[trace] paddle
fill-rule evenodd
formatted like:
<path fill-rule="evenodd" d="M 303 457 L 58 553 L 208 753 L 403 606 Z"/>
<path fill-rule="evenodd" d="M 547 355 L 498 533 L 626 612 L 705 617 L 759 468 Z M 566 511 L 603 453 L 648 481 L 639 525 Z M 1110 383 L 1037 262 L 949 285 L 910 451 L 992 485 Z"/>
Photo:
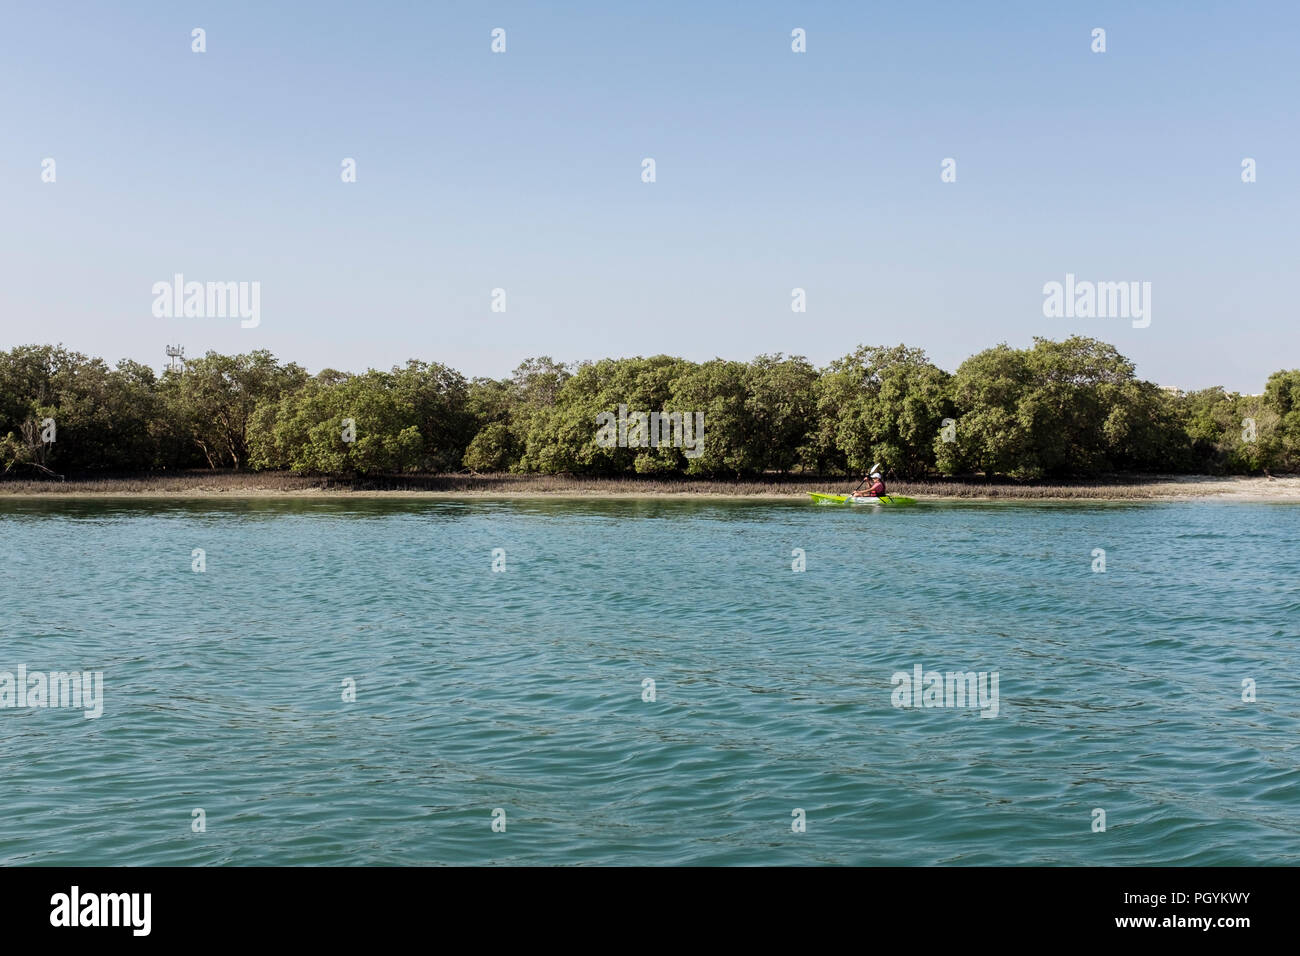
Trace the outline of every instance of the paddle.
<path fill-rule="evenodd" d="M 875 463 L 872 467 L 869 472 L 846 497 L 852 497 L 861 486 L 870 476 L 870 474 L 877 472 L 879 469 L 879 463 Z"/>

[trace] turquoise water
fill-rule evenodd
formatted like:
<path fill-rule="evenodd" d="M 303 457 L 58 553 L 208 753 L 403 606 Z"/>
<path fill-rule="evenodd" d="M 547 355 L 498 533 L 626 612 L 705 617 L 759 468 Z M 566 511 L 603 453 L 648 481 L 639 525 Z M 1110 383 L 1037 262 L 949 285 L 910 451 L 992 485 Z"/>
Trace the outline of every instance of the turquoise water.
<path fill-rule="evenodd" d="M 0 502 L 0 671 L 103 670 L 103 716 L 88 720 L 76 709 L 0 709 L 0 864 L 1294 864 L 1300 861 L 1300 506 L 1225 503 L 924 505 L 892 510 L 749 502 L 550 500 L 514 501 Z M 997 717 L 967 707 L 894 707 L 892 674 L 924 669 L 999 673 Z M 1242 679 L 1256 681 L 1257 702 L 1242 702 Z M 1092 832 L 1094 807 L 1106 810 L 1106 832 Z M 807 570 L 792 572 L 792 549 L 804 549 Z M 1105 549 L 1106 573 L 1093 573 L 1094 548 Z M 194 548 L 206 551 L 206 571 L 191 571 Z M 492 572 L 493 548 L 504 548 L 505 572 Z M 805 811 L 807 832 L 792 831 L 795 809 Z M 203 808 L 207 831 L 193 832 L 194 809 Z M 356 681 L 356 702 L 342 700 L 346 679 Z M 492 831 L 495 808 L 505 811 L 505 832 Z M 655 680 L 655 700 L 643 700 L 644 679 Z"/>

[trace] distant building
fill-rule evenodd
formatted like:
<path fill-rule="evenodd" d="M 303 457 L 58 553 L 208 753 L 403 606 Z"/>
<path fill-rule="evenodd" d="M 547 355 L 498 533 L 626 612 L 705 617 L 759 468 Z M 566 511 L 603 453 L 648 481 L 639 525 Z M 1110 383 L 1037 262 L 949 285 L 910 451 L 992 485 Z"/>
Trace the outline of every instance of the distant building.
<path fill-rule="evenodd" d="M 1180 397 L 1185 393 L 1179 386 L 1163 385 L 1159 389 L 1177 397 Z"/>

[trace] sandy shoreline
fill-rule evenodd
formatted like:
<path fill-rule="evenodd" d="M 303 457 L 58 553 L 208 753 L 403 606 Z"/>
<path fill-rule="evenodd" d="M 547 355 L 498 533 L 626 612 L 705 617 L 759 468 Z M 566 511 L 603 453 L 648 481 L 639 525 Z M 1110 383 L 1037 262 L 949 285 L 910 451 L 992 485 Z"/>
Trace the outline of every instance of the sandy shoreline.
<path fill-rule="evenodd" d="M 144 479 L 58 482 L 0 482 L 0 498 L 21 499 L 304 499 L 472 499 L 582 498 L 622 499 L 692 498 L 802 500 L 810 490 L 847 492 L 833 481 L 739 482 L 686 482 L 668 483 L 615 479 L 544 479 L 522 476 L 470 478 L 462 476 L 445 479 L 456 487 L 444 489 L 391 489 L 324 487 L 317 481 L 302 479 L 299 488 L 282 476 L 265 477 L 247 474 L 205 476 L 192 474 Z M 890 487 L 891 492 L 935 501 L 1162 500 L 1204 499 L 1269 502 L 1300 502 L 1300 476 L 1256 477 L 1167 476 L 1115 484 L 1006 485 L 894 482 Z"/>

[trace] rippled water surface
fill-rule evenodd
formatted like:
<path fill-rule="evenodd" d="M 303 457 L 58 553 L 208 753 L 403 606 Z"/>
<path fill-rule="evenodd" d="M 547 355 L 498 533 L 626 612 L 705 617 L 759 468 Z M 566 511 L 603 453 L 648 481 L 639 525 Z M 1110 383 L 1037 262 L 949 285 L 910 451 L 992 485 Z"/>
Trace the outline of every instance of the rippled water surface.
<path fill-rule="evenodd" d="M 103 670 L 104 716 L 92 721 L 76 709 L 0 709 L 0 864 L 816 864 L 1248 864 L 1300 862 L 1300 506 L 1231 503 L 922 505 L 890 512 L 786 502 L 525 500 L 519 501 L 0 502 L 0 671 Z M 891 675 L 923 669 L 999 673 L 998 716 L 963 708 L 895 708 Z M 1107 831 L 1092 833 L 1093 808 L 1105 809 Z M 194 548 L 206 551 L 206 572 L 190 570 Z M 493 548 L 504 548 L 506 571 L 492 572 Z M 1094 548 L 1105 549 L 1106 573 L 1093 573 Z M 806 811 L 806 833 L 791 830 L 794 809 Z M 492 832 L 493 809 L 505 810 L 506 832 Z M 1242 702 L 1244 679 L 1256 682 L 1257 702 Z M 356 680 L 356 703 L 342 701 L 344 680 Z M 207 832 L 192 832 L 194 809 L 205 811 Z M 792 572 L 793 548 L 806 554 L 806 572 Z M 656 700 L 642 700 L 645 679 L 654 679 Z"/>

